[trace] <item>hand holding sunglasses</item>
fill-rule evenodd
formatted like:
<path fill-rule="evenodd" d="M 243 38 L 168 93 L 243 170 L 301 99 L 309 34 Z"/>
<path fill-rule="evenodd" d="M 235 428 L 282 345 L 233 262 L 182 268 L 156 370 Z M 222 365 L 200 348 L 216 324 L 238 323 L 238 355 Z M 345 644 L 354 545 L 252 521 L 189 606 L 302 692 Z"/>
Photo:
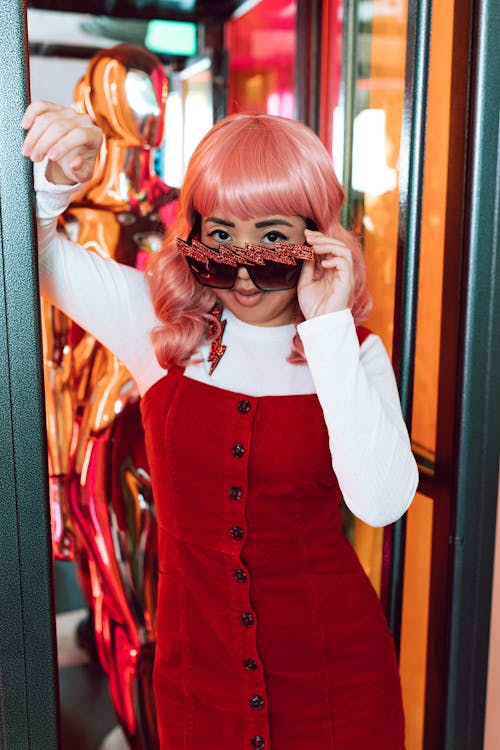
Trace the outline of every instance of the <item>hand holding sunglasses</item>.
<path fill-rule="evenodd" d="M 306 229 L 305 233 L 306 239 L 312 247 L 316 260 L 316 264 L 307 264 L 301 276 L 297 291 L 299 304 L 303 314 L 306 319 L 325 314 L 342 310 L 348 307 L 354 290 L 354 279 L 353 256 L 351 250 L 339 240 L 327 236 L 317 231 Z"/>

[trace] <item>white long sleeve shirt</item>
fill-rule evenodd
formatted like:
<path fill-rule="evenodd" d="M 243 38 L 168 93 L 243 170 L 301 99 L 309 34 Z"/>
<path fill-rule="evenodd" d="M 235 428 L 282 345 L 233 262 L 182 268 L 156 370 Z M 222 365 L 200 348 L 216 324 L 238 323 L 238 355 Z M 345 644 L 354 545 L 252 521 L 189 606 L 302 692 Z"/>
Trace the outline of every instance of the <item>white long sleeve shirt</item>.
<path fill-rule="evenodd" d="M 322 407 L 328 432 L 333 466 L 346 503 L 354 514 L 372 526 L 383 526 L 396 520 L 406 511 L 414 496 L 418 482 L 418 472 L 401 412 L 398 393 L 390 361 L 381 340 L 373 333 L 359 346 L 351 311 L 347 309 L 307 320 L 298 326 L 308 365 L 293 365 L 286 361 L 295 329 L 293 324 L 276 327 L 262 327 L 245 324 L 226 309 L 222 315 L 227 321 L 223 342 L 228 348 L 213 374 L 209 376 L 208 345 L 200 347 L 201 362 L 187 366 L 183 375 L 220 388 L 253 396 L 316 394 Z M 141 271 L 98 256 L 74 243 L 56 230 L 56 219 L 64 211 L 79 187 L 56 186 L 44 180 L 45 165 L 35 165 L 35 183 L 37 202 L 40 281 L 43 295 L 116 354 L 133 376 L 142 395 L 167 372 L 157 362 L 151 340 L 151 331 L 160 324 L 155 315 L 145 275 Z"/>

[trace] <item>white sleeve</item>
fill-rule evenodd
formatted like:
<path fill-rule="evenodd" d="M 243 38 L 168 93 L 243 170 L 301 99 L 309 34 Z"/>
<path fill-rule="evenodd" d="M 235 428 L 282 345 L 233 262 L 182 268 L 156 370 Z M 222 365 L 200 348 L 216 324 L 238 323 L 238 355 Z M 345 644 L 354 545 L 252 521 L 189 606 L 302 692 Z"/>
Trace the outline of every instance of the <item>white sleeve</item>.
<path fill-rule="evenodd" d="M 372 526 L 383 526 L 395 521 L 403 515 L 412 501 L 418 485 L 418 471 L 411 449 L 407 430 L 402 417 L 398 392 L 390 360 L 380 339 L 372 334 L 359 346 L 354 323 L 350 310 L 343 310 L 304 321 L 298 328 L 328 430 L 332 462 L 346 504 L 355 515 Z"/>
<path fill-rule="evenodd" d="M 63 234 L 57 232 L 56 222 L 58 217 L 67 207 L 75 193 L 81 190 L 81 186 L 70 187 L 53 185 L 44 179 L 45 166 L 38 163 L 35 167 L 35 188 L 37 192 L 37 215 L 40 283 L 43 296 L 106 346 L 122 361 L 137 382 L 141 394 L 164 373 L 157 362 L 151 340 L 151 331 L 159 323 L 155 317 L 145 275 L 137 269 L 103 258 L 71 241 Z"/>

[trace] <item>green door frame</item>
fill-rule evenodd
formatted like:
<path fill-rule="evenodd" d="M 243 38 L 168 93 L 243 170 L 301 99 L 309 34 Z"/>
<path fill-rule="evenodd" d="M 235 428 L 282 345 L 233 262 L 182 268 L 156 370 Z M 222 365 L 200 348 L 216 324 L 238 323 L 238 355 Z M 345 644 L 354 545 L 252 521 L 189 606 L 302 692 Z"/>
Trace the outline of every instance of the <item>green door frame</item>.
<path fill-rule="evenodd" d="M 434 476 L 423 477 L 421 490 L 434 501 L 424 746 L 425 750 L 476 750 L 483 746 L 496 515 L 497 509 L 500 405 L 500 294 L 498 270 L 498 240 L 500 221 L 500 155 L 499 130 L 500 8 L 496 0 L 455 0 L 454 15 L 448 173 L 436 457 Z"/>
<path fill-rule="evenodd" d="M 55 750 L 59 747 L 58 700 L 47 469 L 42 379 L 40 319 L 35 247 L 31 168 L 20 152 L 23 134 L 19 124 L 27 101 L 27 79 L 26 8 L 23 0 L 0 0 L 0 376 L 0 551 L 2 572 L 0 618 L 0 750 Z"/>
<path fill-rule="evenodd" d="M 499 270 L 500 198 L 500 139 L 499 120 L 500 98 L 500 4 L 495 0 L 483 0 L 471 5 L 471 39 L 469 65 L 469 98 L 465 162 L 463 248 L 463 276 L 460 312 L 459 386 L 455 408 L 457 439 L 455 445 L 455 503 L 450 536 L 452 544 L 449 664 L 447 693 L 445 750 L 474 750 L 483 746 L 494 552 L 498 489 L 498 462 L 500 442 L 500 278 Z M 464 23 L 464 17 L 457 19 L 457 24 Z"/>

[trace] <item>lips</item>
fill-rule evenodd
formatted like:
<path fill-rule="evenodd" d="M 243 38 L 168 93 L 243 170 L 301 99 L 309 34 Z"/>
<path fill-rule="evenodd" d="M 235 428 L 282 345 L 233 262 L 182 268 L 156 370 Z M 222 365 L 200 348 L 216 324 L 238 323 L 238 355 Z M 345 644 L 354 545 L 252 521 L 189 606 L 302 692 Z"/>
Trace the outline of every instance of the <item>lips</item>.
<path fill-rule="evenodd" d="M 249 308 L 254 306 L 258 304 L 262 298 L 264 293 L 258 290 L 254 289 L 233 289 L 233 295 L 236 301 L 243 307 Z"/>
<path fill-rule="evenodd" d="M 257 295 L 261 293 L 260 290 L 252 289 L 246 289 L 236 288 L 232 290 L 239 295 L 248 296 L 252 296 Z"/>

